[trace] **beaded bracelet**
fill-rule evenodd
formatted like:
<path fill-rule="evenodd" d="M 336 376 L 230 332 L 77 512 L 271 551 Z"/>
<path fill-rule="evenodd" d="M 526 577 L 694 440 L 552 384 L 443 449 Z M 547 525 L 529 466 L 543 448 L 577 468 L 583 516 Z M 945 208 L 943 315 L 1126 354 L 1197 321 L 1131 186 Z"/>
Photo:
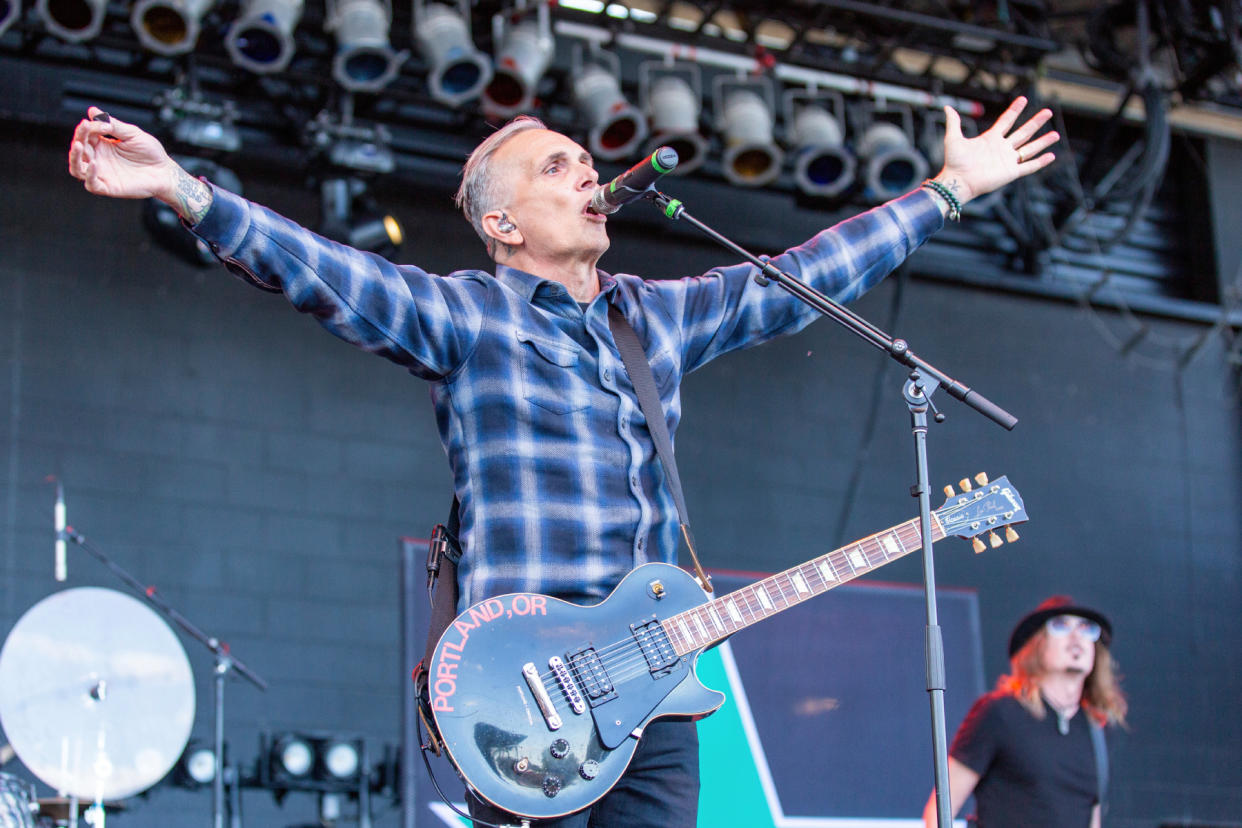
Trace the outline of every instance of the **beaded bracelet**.
<path fill-rule="evenodd" d="M 929 189 L 934 193 L 940 196 L 947 204 L 949 208 L 948 214 L 948 218 L 955 221 L 960 219 L 962 207 L 961 203 L 948 187 L 937 181 L 929 179 L 922 182 L 921 186 Z"/>

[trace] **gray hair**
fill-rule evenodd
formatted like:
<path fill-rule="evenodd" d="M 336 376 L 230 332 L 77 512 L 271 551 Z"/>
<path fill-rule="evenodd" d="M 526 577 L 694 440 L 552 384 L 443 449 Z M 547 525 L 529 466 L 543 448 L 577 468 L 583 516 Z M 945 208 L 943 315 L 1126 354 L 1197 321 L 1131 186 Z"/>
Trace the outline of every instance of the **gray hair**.
<path fill-rule="evenodd" d="M 463 168 L 462 181 L 453 201 L 462 211 L 486 246 L 489 255 L 494 256 L 496 240 L 487 234 L 483 225 L 483 216 L 505 200 L 509 194 L 504 189 L 501 176 L 497 175 L 492 163 L 493 157 L 499 148 L 514 135 L 525 130 L 547 128 L 541 120 L 532 116 L 520 115 L 506 124 L 483 141 L 472 151 Z"/>

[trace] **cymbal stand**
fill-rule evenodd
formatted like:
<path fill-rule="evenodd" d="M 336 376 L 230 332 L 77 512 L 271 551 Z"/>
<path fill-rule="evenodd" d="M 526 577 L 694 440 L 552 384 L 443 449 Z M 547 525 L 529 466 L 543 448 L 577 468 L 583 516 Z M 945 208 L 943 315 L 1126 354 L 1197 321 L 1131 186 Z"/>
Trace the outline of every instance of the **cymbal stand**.
<path fill-rule="evenodd" d="M 130 588 L 163 614 L 187 635 L 201 643 L 213 654 L 214 662 L 214 760 L 212 828 L 224 828 L 224 815 L 227 808 L 232 811 L 225 800 L 224 711 L 224 681 L 228 674 L 234 671 L 262 691 L 267 689 L 267 683 L 232 654 L 229 644 L 205 633 L 162 599 L 154 585 L 144 585 L 92 544 L 71 526 L 64 528 L 64 536 L 99 561 Z M 97 802 L 89 810 L 98 812 L 99 820 L 92 828 L 103 828 L 103 803 Z M 239 828 L 239 819 L 234 813 L 230 828 Z M 76 799 L 70 827 L 76 828 Z"/>

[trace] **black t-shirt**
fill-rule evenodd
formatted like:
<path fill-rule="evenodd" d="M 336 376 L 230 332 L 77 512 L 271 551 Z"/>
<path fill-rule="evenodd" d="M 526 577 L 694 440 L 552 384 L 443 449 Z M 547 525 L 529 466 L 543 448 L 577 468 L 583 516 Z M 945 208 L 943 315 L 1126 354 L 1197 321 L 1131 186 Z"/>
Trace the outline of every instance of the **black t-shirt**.
<path fill-rule="evenodd" d="M 995 692 L 977 699 L 955 736 L 950 755 L 981 775 L 974 792 L 979 828 L 1088 828 L 1098 796 L 1097 770 L 1087 714 L 1081 710 L 1072 717 L 1066 735 L 1059 732 L 1057 715 L 1049 708 L 1043 720 L 1037 719 L 1012 696 Z"/>

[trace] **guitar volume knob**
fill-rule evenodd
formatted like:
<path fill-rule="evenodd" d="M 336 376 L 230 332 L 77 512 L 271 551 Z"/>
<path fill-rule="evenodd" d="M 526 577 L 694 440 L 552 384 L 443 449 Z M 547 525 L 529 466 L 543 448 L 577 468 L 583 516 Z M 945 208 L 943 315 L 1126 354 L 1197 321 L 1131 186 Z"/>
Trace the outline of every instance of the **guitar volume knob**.
<path fill-rule="evenodd" d="M 552 757 L 556 759 L 563 759 L 569 752 L 570 746 L 567 740 L 563 738 L 557 738 L 551 745 L 549 750 Z"/>
<path fill-rule="evenodd" d="M 549 798 L 555 797 L 560 792 L 562 785 L 561 780 L 557 777 L 549 775 L 543 779 L 542 789 L 543 793 Z"/>
<path fill-rule="evenodd" d="M 599 765 L 597 761 L 592 759 L 587 759 L 579 767 L 579 773 L 582 778 L 589 781 L 594 779 L 598 775 L 599 769 Z"/>

